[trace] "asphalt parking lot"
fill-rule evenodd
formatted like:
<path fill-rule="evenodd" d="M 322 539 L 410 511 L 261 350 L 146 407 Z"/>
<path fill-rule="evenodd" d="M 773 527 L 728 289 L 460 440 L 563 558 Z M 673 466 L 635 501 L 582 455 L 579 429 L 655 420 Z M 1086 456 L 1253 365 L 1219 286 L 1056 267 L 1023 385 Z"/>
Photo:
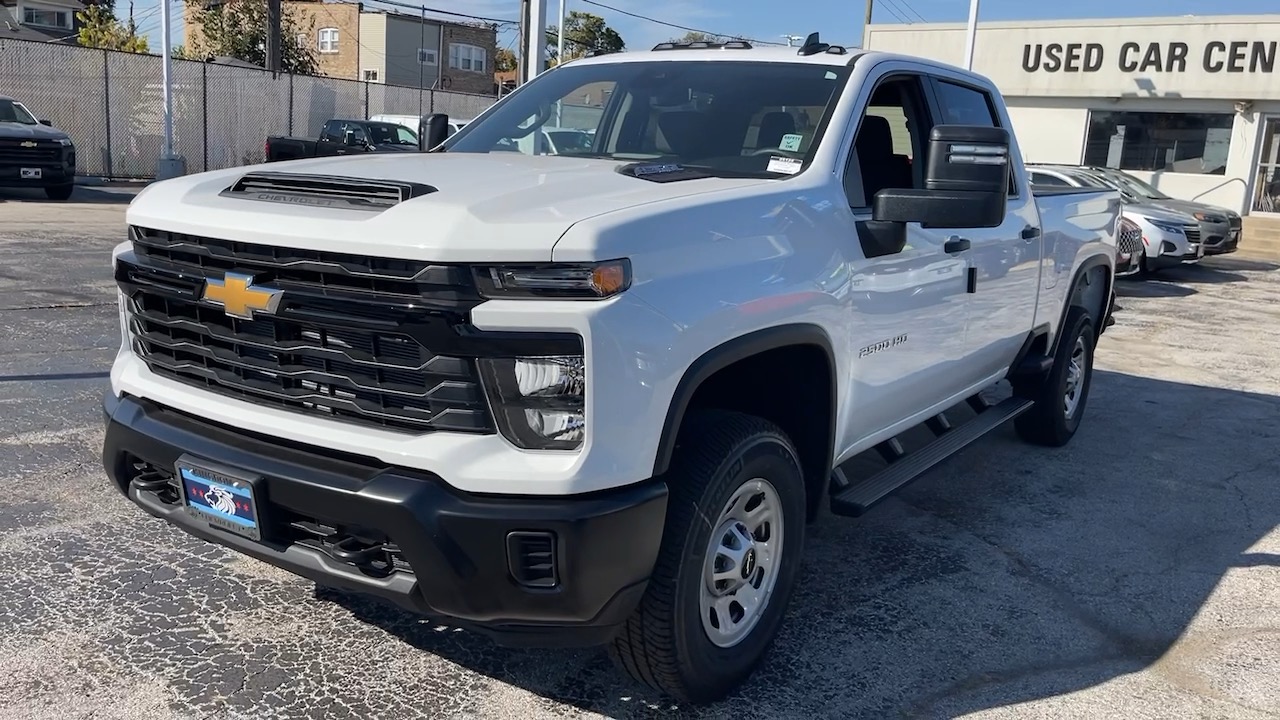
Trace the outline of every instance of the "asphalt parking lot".
<path fill-rule="evenodd" d="M 0 399 L 0 718 L 382 718 L 700 717 L 1259 718 L 1280 716 L 1280 368 L 1280 264 L 1231 256 L 1168 272 L 1159 281 L 1122 283 L 1121 312 L 1101 343 L 1085 425 L 1068 448 L 1047 451 L 1022 445 L 1007 428 L 857 521 L 824 515 L 810 530 L 806 568 L 783 635 L 765 665 L 738 695 L 711 708 L 680 708 L 621 679 L 600 651 L 504 651 L 467 632 L 428 623 L 367 600 L 331 591 L 191 537 L 143 514 L 110 487 L 100 468 L 101 394 L 119 336 L 108 252 L 122 237 L 126 191 L 93 188 L 64 205 L 0 193 Z"/>

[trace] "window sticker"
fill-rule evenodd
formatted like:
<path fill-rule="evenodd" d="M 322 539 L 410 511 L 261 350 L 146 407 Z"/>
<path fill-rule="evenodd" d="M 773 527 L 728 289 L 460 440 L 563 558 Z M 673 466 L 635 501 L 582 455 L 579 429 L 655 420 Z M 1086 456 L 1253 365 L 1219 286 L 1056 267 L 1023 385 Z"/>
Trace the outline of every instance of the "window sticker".
<path fill-rule="evenodd" d="M 767 172 L 780 173 L 790 175 L 796 174 L 801 170 L 802 164 L 802 160 L 785 157 L 771 156 L 767 168 Z"/>

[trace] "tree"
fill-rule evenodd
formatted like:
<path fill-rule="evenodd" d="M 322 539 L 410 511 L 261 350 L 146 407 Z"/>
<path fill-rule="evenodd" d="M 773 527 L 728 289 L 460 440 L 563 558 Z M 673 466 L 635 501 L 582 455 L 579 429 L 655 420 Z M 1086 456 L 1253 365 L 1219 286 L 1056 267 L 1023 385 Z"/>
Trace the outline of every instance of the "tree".
<path fill-rule="evenodd" d="M 721 43 L 725 42 L 727 38 L 698 31 L 691 31 L 679 38 L 673 38 L 668 42 L 679 43 L 693 43 L 698 42 L 717 43 Z"/>
<path fill-rule="evenodd" d="M 76 16 L 80 24 L 78 43 L 85 47 L 140 53 L 148 53 L 148 43 L 146 38 L 138 35 L 135 23 L 130 19 L 126 25 L 122 25 L 115 17 L 110 8 L 101 4 L 89 5 L 84 11 L 77 11 Z"/>
<path fill-rule="evenodd" d="M 496 51 L 494 65 L 497 72 L 508 72 L 518 70 L 518 59 L 514 52 L 508 49 L 502 48 Z"/>
<path fill-rule="evenodd" d="M 193 9 L 191 20 L 201 28 L 199 34 L 190 40 L 190 46 L 183 53 L 194 59 L 205 59 L 213 57 L 230 57 L 266 68 L 267 7 L 265 2 L 250 0 L 233 0 L 215 6 Z M 314 20 L 305 27 L 285 6 L 281 14 L 281 35 L 286 41 L 281 42 L 281 67 L 284 72 L 294 74 L 316 74 L 318 64 L 310 46 L 299 47 L 297 43 L 287 41 L 300 34 L 311 35 L 314 28 Z"/>
<path fill-rule="evenodd" d="M 607 25 L 602 17 L 594 14 L 576 11 L 571 11 L 565 21 L 565 61 L 586 55 L 590 51 L 601 53 L 609 53 L 620 52 L 625 49 L 625 44 L 621 36 L 613 29 Z M 549 26 L 546 31 L 548 46 L 549 65 L 556 65 L 561 61 L 556 56 L 556 46 L 560 31 L 557 26 Z"/>

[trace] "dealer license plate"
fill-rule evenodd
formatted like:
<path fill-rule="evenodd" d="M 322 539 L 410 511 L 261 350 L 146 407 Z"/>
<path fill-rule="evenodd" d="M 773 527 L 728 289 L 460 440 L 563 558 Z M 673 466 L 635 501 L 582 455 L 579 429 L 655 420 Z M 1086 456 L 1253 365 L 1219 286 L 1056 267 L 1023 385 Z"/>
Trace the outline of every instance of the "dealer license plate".
<path fill-rule="evenodd" d="M 20 179 L 42 179 L 42 168 L 20 168 Z"/>
<path fill-rule="evenodd" d="M 188 513 L 212 526 L 258 541 L 261 537 L 255 490 L 261 478 L 200 461 L 191 460 L 184 456 L 177 464 L 184 505 Z"/>

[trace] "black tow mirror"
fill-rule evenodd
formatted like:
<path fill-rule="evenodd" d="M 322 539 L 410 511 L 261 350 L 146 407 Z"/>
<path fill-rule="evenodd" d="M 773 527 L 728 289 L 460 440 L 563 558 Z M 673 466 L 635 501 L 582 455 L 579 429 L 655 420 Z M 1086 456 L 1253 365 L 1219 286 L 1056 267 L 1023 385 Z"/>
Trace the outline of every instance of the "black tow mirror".
<path fill-rule="evenodd" d="M 940 125 L 931 131 L 923 189 L 885 189 L 875 195 L 872 207 L 874 220 L 899 223 L 918 222 L 924 227 L 959 228 L 998 227 L 1005 219 L 1010 175 L 1009 134 L 1006 129 L 984 126 Z"/>
<path fill-rule="evenodd" d="M 420 121 L 418 135 L 420 152 L 426 152 L 433 150 L 446 140 L 449 135 L 448 115 L 443 113 L 432 113 Z"/>

